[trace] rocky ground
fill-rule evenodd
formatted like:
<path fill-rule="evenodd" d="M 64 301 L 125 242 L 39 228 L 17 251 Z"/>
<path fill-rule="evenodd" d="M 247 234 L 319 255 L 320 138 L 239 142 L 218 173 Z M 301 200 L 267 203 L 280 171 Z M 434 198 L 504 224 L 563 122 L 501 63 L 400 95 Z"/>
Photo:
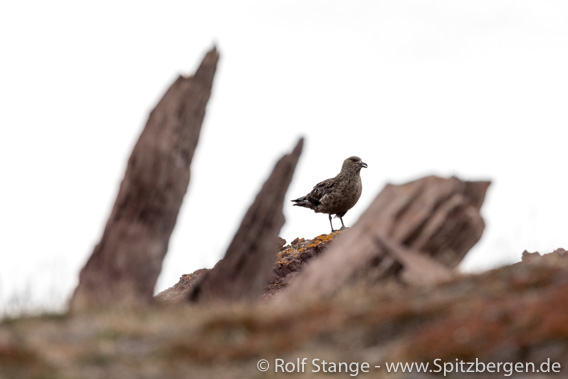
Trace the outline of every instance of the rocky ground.
<path fill-rule="evenodd" d="M 217 304 L 193 306 L 170 300 L 181 299 L 199 272 L 182 277 L 179 283 L 150 308 L 111 309 L 5 320 L 0 325 L 0 378 L 153 378 L 157 377 L 220 378 L 259 378 L 290 377 L 292 373 L 281 373 L 285 369 L 296 372 L 295 377 L 347 377 L 358 372 L 359 377 L 420 377 L 422 374 L 388 374 L 386 362 L 429 363 L 429 370 L 454 371 L 448 377 L 484 377 L 489 374 L 462 373 L 472 367 L 460 361 L 502 364 L 497 377 L 549 378 L 556 376 L 550 373 L 504 375 L 511 366 L 503 363 L 530 362 L 538 369 L 554 369 L 556 361 L 565 376 L 568 359 L 568 254 L 561 249 L 546 255 L 525 253 L 520 263 L 475 275 L 460 275 L 445 283 L 428 287 L 406 286 L 396 282 L 359 283 L 346 288 L 330 299 L 286 304 L 278 301 L 278 290 L 286 285 L 308 260 L 322 253 L 336 235 L 323 235 L 311 240 L 298 239 L 280 249 L 273 276 L 262 301 L 257 303 Z M 262 358 L 271 366 L 262 373 L 256 366 Z"/>

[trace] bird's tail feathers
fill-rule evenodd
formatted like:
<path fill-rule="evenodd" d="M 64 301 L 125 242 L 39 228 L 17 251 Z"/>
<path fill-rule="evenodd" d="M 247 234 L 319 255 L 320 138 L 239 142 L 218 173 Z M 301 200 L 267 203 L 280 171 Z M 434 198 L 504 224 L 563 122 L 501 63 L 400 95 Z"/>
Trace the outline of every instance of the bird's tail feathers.
<path fill-rule="evenodd" d="M 297 206 L 299 206 L 308 208 L 312 208 L 313 204 L 308 201 L 307 197 L 304 196 L 297 199 L 291 200 L 291 201 L 295 203 L 292 205 Z"/>

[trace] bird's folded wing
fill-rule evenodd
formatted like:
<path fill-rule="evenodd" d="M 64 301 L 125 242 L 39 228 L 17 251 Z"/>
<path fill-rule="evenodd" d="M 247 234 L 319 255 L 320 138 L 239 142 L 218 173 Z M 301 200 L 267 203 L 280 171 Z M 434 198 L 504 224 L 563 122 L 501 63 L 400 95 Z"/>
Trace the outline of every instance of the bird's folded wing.
<path fill-rule="evenodd" d="M 314 204 L 319 204 L 323 196 L 329 193 L 331 189 L 335 186 L 336 182 L 332 179 L 327 179 L 315 185 L 312 191 L 307 196 L 310 202 Z"/>
<path fill-rule="evenodd" d="M 324 191 L 327 189 L 329 189 L 335 186 L 336 182 L 335 178 L 331 178 L 323 181 L 315 185 L 313 189 L 313 193 L 315 191 Z"/>

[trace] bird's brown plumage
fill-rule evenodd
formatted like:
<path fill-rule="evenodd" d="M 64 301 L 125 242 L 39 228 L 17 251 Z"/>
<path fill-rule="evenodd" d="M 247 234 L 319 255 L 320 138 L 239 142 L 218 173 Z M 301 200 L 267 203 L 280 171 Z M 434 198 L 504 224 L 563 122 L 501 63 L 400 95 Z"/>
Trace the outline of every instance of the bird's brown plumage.
<path fill-rule="evenodd" d="M 312 191 L 305 196 L 292 200 L 295 206 L 305 207 L 313 210 L 317 213 L 328 213 L 332 232 L 334 231 L 331 219 L 331 215 L 335 214 L 341 221 L 343 228 L 344 224 L 342 218 L 357 202 L 360 197 L 362 190 L 362 185 L 360 175 L 360 171 L 362 167 L 367 167 L 366 163 L 362 162 L 358 156 L 353 156 L 346 159 L 343 163 L 341 171 L 337 176 L 323 181 L 315 185 Z"/>

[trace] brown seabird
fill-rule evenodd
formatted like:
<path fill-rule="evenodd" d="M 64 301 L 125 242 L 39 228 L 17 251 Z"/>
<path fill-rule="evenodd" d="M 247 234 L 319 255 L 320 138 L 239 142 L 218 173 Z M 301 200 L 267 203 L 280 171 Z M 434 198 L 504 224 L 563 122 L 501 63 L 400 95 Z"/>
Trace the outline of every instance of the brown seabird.
<path fill-rule="evenodd" d="M 317 213 L 324 213 L 328 214 L 332 232 L 334 232 L 332 221 L 333 214 L 340 218 L 342 225 L 342 229 L 345 227 L 342 218 L 357 202 L 362 192 L 362 184 L 360 176 L 360 171 L 362 167 L 368 167 L 358 156 L 353 156 L 346 159 L 343 163 L 341 171 L 337 176 L 323 181 L 315 185 L 312 191 L 307 195 L 294 200 L 294 206 L 299 206 L 308 208 L 313 210 Z"/>

